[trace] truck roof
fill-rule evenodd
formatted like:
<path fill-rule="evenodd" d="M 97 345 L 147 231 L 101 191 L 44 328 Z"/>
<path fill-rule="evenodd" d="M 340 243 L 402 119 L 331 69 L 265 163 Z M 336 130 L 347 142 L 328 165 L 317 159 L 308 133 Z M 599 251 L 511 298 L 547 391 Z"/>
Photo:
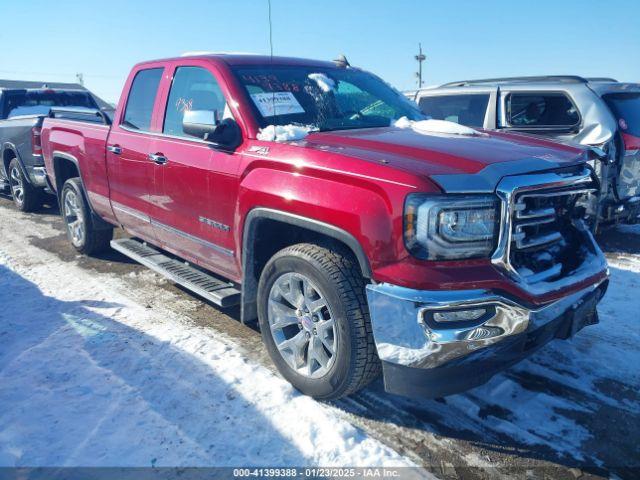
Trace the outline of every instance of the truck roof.
<path fill-rule="evenodd" d="M 209 60 L 226 63 L 228 65 L 247 65 L 245 66 L 272 64 L 276 66 L 296 65 L 301 66 L 319 67 L 328 68 L 336 68 L 335 62 L 300 58 L 294 57 L 287 57 L 251 54 L 235 53 L 197 53 L 183 56 L 159 59 L 139 63 L 138 65 L 142 65 L 166 61 L 183 61 L 187 58 L 192 59 L 196 59 Z"/>
<path fill-rule="evenodd" d="M 530 83 L 580 83 L 584 84 L 591 83 L 618 83 L 616 79 L 605 77 L 598 77 L 588 78 L 575 75 L 541 75 L 539 76 L 527 76 L 505 77 L 457 81 L 444 84 L 441 87 L 450 87 L 476 85 L 488 85 L 486 84 L 496 85 Z"/>

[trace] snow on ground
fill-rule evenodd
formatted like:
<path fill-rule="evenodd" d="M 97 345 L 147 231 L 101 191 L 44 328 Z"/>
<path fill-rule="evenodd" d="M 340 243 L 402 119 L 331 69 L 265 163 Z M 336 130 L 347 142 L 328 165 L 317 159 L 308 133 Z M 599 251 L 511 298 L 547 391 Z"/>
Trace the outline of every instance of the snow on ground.
<path fill-rule="evenodd" d="M 417 121 L 410 120 L 406 117 L 402 117 L 394 122 L 393 123 L 393 127 L 404 129 L 411 129 L 417 133 L 430 134 L 435 133 L 459 135 L 480 135 L 480 132 L 471 128 L 450 121 L 430 119 Z"/>
<path fill-rule="evenodd" d="M 288 383 L 245 357 L 231 341 L 216 335 L 215 331 L 192 327 L 161 308 L 147 309 L 126 294 L 122 281 L 114 276 L 88 271 L 23 242 L 7 241 L 12 232 L 3 231 L 0 246 L 0 466 L 188 466 L 303 465 L 403 466 L 411 463 L 345 421 L 337 419 L 331 408 L 297 393 Z"/>
<path fill-rule="evenodd" d="M 257 135 L 257 139 L 265 141 L 274 141 L 279 142 L 299 140 L 303 139 L 308 135 L 312 128 L 311 126 L 297 125 L 290 124 L 292 125 L 270 125 L 260 130 Z"/>
<path fill-rule="evenodd" d="M 611 275 L 609 289 L 598 308 L 601 323 L 584 328 L 572 340 L 554 340 L 532 356 L 491 379 L 487 384 L 461 394 L 447 397 L 444 403 L 428 400 L 420 401 L 400 399 L 395 407 L 408 408 L 441 418 L 448 431 L 471 432 L 479 439 L 503 442 L 513 445 L 544 446 L 559 456 L 602 466 L 620 462 L 619 458 L 603 458 L 585 453 L 609 449 L 593 447 L 593 443 L 611 442 L 610 450 L 625 448 L 628 463 L 633 463 L 632 455 L 638 444 L 620 434 L 620 430 L 635 434 L 640 416 L 640 299 L 640 256 L 630 255 L 621 259 L 609 257 Z M 614 422 L 626 417 L 629 421 L 626 425 L 613 423 L 604 431 L 597 426 L 603 416 L 608 416 Z M 627 227 L 630 233 L 640 235 L 639 227 Z"/>
<path fill-rule="evenodd" d="M 141 267 L 117 268 L 127 279 L 105 272 L 111 262 L 80 257 L 68 264 L 57 257 L 68 250 L 51 215 L 25 216 L 7 208 L 0 209 L 0 465 L 181 465 L 280 464 L 340 464 L 352 462 L 392 463 L 403 460 L 337 417 L 354 423 L 417 461 L 483 467 L 492 475 L 499 468 L 535 467 L 541 458 L 559 466 L 585 468 L 600 465 L 620 469 L 638 465 L 640 421 L 640 296 L 640 226 L 621 227 L 600 239 L 611 264 L 611 286 L 599 308 L 601 324 L 583 329 L 573 340 L 555 340 L 535 354 L 472 391 L 438 400 L 405 399 L 384 393 L 381 381 L 331 407 L 296 395 L 288 385 L 252 362 L 261 360 L 256 333 L 238 335 L 219 317 L 211 329 L 193 328 L 195 297 L 161 288 L 165 282 Z M 39 249 L 48 242 L 55 242 L 56 256 Z M 131 291 L 137 283 L 149 288 Z M 244 357 L 239 350 L 252 348 Z"/>

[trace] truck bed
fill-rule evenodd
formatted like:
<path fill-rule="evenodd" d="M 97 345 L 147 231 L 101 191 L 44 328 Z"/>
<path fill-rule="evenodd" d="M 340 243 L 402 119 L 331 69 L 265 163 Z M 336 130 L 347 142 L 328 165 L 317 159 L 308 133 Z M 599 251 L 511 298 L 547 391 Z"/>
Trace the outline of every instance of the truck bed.
<path fill-rule="evenodd" d="M 43 155 L 48 178 L 53 190 L 59 193 L 62 187 L 56 176 L 55 162 L 62 160 L 69 160 L 75 164 L 77 168 L 90 204 L 94 212 L 107 220 L 115 220 L 109 200 L 109 188 L 106 159 L 106 144 L 110 129 L 105 117 L 98 115 L 98 111 L 84 112 L 72 109 L 52 110 L 52 114 L 43 121 L 42 134 Z"/>

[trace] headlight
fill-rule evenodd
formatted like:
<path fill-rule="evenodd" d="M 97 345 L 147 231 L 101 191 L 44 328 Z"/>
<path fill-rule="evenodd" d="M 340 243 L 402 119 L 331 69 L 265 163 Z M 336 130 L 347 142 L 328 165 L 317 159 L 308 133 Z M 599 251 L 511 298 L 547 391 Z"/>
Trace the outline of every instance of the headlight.
<path fill-rule="evenodd" d="M 495 247 L 498 232 L 499 204 L 497 197 L 486 195 L 465 195 L 467 196 L 411 194 L 407 197 L 404 216 L 404 232 L 406 248 L 416 257 L 429 260 L 462 259 L 489 256 Z"/>

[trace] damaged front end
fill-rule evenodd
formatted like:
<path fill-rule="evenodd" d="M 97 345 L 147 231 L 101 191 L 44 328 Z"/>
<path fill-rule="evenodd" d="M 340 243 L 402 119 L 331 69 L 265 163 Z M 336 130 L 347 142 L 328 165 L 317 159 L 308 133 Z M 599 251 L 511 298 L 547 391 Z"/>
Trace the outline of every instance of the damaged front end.
<path fill-rule="evenodd" d="M 590 193 L 582 199 L 579 205 L 584 209 L 584 216 L 590 226 L 592 232 L 597 233 L 604 227 L 622 223 L 634 224 L 640 222 L 640 148 L 634 148 L 629 140 L 630 148 L 626 149 L 620 137 L 600 147 L 591 147 L 589 164 L 593 169 L 599 181 L 597 190 Z"/>
<path fill-rule="evenodd" d="M 606 261 L 579 213 L 578 203 L 599 188 L 591 169 L 583 164 L 540 173 L 504 176 L 498 183 L 495 191 L 500 203 L 499 234 L 491 259 L 495 269 L 530 297 L 550 299 L 536 304 L 504 291 L 483 289 L 430 291 L 416 290 L 384 283 L 367 286 L 367 291 L 374 337 L 383 364 L 385 387 L 389 392 L 412 396 L 438 397 L 459 392 L 483 383 L 496 373 L 527 356 L 554 338 L 568 338 L 587 325 L 597 323 L 596 305 L 605 293 L 608 284 Z"/>

